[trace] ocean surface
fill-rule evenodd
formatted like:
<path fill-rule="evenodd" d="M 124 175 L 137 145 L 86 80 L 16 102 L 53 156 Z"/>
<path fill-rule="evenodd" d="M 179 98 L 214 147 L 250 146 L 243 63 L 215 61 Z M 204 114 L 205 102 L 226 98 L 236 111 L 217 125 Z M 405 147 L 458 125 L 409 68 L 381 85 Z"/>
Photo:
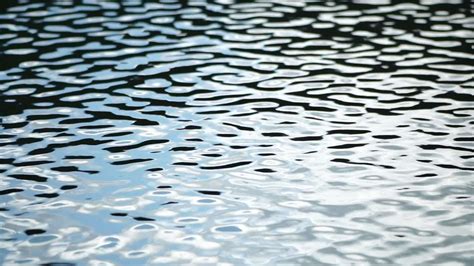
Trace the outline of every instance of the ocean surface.
<path fill-rule="evenodd" d="M 80 1 L 8 1 L 1 3 L 0 24 L 0 265 L 71 265 L 474 265 L 474 19 L 469 1 L 317 1 L 278 0 L 270 1 Z"/>

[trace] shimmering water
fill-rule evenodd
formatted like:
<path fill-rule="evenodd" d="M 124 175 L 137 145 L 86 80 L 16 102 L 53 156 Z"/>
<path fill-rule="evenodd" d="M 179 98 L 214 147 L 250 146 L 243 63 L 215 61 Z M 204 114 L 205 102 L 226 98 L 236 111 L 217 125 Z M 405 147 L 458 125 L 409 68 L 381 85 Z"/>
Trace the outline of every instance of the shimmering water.
<path fill-rule="evenodd" d="M 473 265 L 474 237 L 473 179 L 474 21 L 468 1 L 421 1 L 416 4 L 385 1 L 266 1 L 239 3 L 228 0 L 202 2 L 83 1 L 22 1 L 3 8 L 0 15 L 0 89 L 1 93 L 0 172 L 0 262 L 6 265 L 64 262 L 85 265 L 205 264 L 210 265 Z"/>

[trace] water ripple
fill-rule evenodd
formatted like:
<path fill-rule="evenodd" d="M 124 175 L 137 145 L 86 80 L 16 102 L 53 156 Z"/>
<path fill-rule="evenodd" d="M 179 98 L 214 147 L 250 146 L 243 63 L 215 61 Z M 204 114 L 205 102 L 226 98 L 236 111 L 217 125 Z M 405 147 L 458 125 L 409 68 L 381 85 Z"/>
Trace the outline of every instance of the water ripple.
<path fill-rule="evenodd" d="M 0 8 L 0 92 L 1 110 L 0 155 L 0 265 L 104 264 L 145 265 L 151 264 L 268 265 L 395 265 L 473 265 L 473 151 L 472 119 L 473 103 L 473 19 L 469 4 L 459 1 L 421 1 L 417 3 L 393 3 L 389 1 L 323 2 L 301 1 L 106 1 L 36 3 L 32 1 L 9 1 Z"/>

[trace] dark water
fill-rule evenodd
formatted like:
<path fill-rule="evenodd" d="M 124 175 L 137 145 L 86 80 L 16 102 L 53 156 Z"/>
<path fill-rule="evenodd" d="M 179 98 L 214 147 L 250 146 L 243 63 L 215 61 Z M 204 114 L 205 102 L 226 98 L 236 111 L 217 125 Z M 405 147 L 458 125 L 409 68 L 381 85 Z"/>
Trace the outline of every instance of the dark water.
<path fill-rule="evenodd" d="M 416 4 L 385 1 L 330 2 L 276 1 L 237 3 L 222 0 L 212 4 L 201 1 L 118 2 L 110 1 L 24 1 L 5 4 L 0 16 L 0 79 L 2 128 L 0 135 L 0 261 L 7 265 L 65 262 L 87 265 L 201 264 L 208 265 L 473 265 L 474 237 L 473 72 L 474 18 L 468 1 L 421 1 Z"/>

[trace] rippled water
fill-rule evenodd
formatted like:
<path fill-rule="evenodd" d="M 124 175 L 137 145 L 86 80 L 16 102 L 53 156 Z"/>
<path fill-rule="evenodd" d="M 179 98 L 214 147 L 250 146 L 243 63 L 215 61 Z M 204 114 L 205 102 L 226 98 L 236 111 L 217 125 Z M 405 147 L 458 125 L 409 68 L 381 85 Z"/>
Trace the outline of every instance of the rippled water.
<path fill-rule="evenodd" d="M 0 260 L 6 265 L 66 262 L 84 265 L 204 264 L 213 265 L 321 265 L 325 264 L 474 265 L 473 156 L 474 18 L 468 1 L 421 1 L 417 4 L 359 0 L 354 4 L 344 2 L 262 1 L 248 4 L 222 0 L 215 3 L 166 1 L 159 2 L 115 1 L 20 1 L 2 9 L 0 17 L 0 80 L 2 129 L 0 135 Z"/>

